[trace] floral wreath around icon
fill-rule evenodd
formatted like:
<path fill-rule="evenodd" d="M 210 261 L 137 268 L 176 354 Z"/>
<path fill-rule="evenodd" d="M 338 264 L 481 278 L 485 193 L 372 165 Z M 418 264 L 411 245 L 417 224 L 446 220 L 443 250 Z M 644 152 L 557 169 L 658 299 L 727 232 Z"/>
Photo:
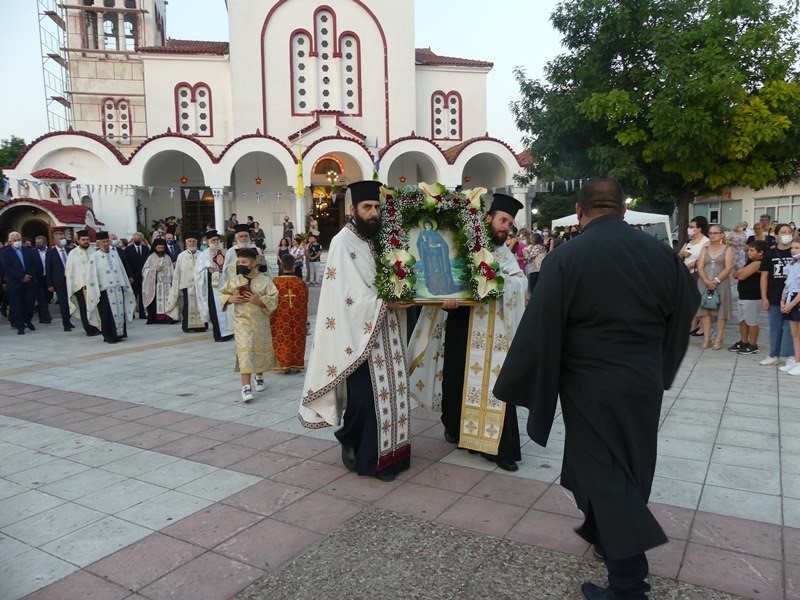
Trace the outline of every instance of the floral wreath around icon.
<path fill-rule="evenodd" d="M 416 260 L 409 250 L 409 230 L 423 219 L 432 219 L 454 232 L 457 255 L 464 260 L 465 270 L 461 283 L 469 285 L 474 301 L 487 302 L 502 296 L 504 282 L 498 263 L 491 251 L 491 235 L 485 219 L 483 196 L 487 191 L 484 187 L 460 191 L 448 191 L 441 183 L 412 185 L 397 189 L 381 187 L 381 229 L 375 241 L 377 271 L 376 276 L 376 286 L 379 298 L 389 302 L 414 302 L 416 294 L 416 274 L 414 268 Z"/>

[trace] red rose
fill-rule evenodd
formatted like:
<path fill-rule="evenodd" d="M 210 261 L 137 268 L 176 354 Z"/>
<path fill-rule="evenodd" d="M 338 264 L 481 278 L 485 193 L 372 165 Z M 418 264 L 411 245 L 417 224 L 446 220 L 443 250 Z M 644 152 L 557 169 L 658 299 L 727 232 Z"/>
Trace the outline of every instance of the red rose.
<path fill-rule="evenodd" d="M 486 276 L 487 280 L 492 280 L 496 278 L 496 275 L 494 271 L 490 269 L 485 273 L 485 278 Z"/>
<path fill-rule="evenodd" d="M 442 196 L 441 195 L 437 195 L 433 197 L 438 201 L 441 201 L 442 200 Z"/>
<path fill-rule="evenodd" d="M 387 194 L 386 197 L 387 201 L 390 201 L 394 199 L 393 195 L 389 194 Z"/>
<path fill-rule="evenodd" d="M 401 268 L 403 264 L 402 261 L 399 260 L 395 262 L 395 266 L 399 268 Z"/>
<path fill-rule="evenodd" d="M 477 225 L 473 227 L 476 233 L 480 233 L 482 230 L 481 226 Z"/>
<path fill-rule="evenodd" d="M 394 247 L 398 247 L 401 245 L 400 240 L 396 237 L 392 236 L 394 237 L 390 238 L 390 244 Z"/>
<path fill-rule="evenodd" d="M 470 207 L 469 212 L 474 215 L 475 214 L 477 213 L 477 209 L 473 207 Z"/>
<path fill-rule="evenodd" d="M 405 278 L 407 274 L 405 270 L 401 268 L 398 268 L 396 272 L 397 277 L 400 279 L 401 279 Z"/>
<path fill-rule="evenodd" d="M 475 252 L 478 252 L 481 248 L 482 247 L 480 243 L 478 242 L 477 241 L 473 248 L 474 253 Z"/>
<path fill-rule="evenodd" d="M 388 209 L 388 213 L 390 217 L 396 215 L 396 209 L 395 209 L 391 207 Z"/>

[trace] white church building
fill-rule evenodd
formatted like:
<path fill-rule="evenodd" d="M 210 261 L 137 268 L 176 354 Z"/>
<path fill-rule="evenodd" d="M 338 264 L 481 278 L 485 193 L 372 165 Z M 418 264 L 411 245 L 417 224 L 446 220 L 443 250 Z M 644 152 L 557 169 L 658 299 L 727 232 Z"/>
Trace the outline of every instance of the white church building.
<path fill-rule="evenodd" d="M 53 205 L 82 207 L 71 212 L 86 214 L 87 224 L 127 236 L 173 214 L 182 220 L 183 230 L 204 230 L 207 223 L 219 229 L 232 212 L 243 222 L 251 214 L 266 233 L 268 248 L 277 246 L 285 214 L 304 232 L 307 215 L 317 214 L 324 242 L 338 230 L 345 218 L 343 192 L 348 182 L 377 177 L 392 187 L 437 180 L 447 186 L 506 188 L 530 160 L 487 132 L 487 78 L 492 62 L 437 55 L 434 49 L 414 46 L 414 0 L 232 0 L 227 0 L 230 42 L 168 39 L 166 0 L 73 0 L 48 15 L 63 31 L 66 49 L 52 60 L 60 61 L 67 75 L 66 95 L 47 98 L 68 108 L 66 127 L 35 139 L 7 172 L 12 201 L 0 207 L 0 229 L 17 228 L 30 235 L 67 225 Z M 523 202 L 528 188 L 509 188 Z"/>

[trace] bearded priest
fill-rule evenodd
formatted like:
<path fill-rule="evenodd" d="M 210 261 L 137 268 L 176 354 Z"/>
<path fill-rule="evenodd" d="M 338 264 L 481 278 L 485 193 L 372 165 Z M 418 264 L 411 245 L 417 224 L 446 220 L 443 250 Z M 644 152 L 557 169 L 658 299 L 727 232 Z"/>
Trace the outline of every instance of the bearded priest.
<path fill-rule="evenodd" d="M 143 303 L 147 311 L 147 324 L 171 324 L 176 321 L 168 312 L 168 301 L 173 278 L 173 265 L 170 257 L 166 252 L 166 241 L 162 239 L 155 239 L 152 244 L 152 252 L 147 258 L 142 271 L 142 291 Z"/>
<path fill-rule="evenodd" d="M 423 407 L 441 412 L 445 440 L 462 448 L 479 453 L 506 471 L 518 471 L 517 461 L 521 461 L 520 442 L 516 408 L 499 401 L 491 392 L 525 308 L 527 279 L 505 243 L 518 211 L 524 206 L 512 196 L 495 194 L 486 220 L 492 236 L 494 259 L 499 263 L 504 282 L 502 298 L 477 306 L 460 306 L 457 300 L 447 300 L 440 306 L 427 306 L 422 309 L 409 345 L 410 368 L 409 373 L 412 395 Z"/>
<path fill-rule="evenodd" d="M 75 235 L 77 246 L 67 254 L 66 275 L 67 292 L 69 299 L 70 315 L 79 314 L 86 335 L 92 337 L 100 334 L 99 329 L 90 323 L 86 305 L 86 280 L 89 261 L 91 257 L 89 232 L 85 230 L 79 230 Z"/>
<path fill-rule="evenodd" d="M 198 240 L 201 234 L 194 232 L 189 232 L 184 235 L 185 250 L 178 255 L 174 268 L 173 277 L 167 305 L 168 312 L 173 319 L 177 318 L 179 311 L 181 315 L 182 328 L 184 332 L 200 332 L 207 331 L 207 322 L 203 317 L 199 308 L 195 276 L 196 265 L 199 254 L 197 248 Z"/>
<path fill-rule="evenodd" d="M 264 255 L 252 242 L 250 235 L 250 227 L 246 224 L 240 224 L 235 226 L 234 243 L 226 252 L 222 273 L 222 281 L 221 286 L 236 275 L 237 251 L 246 248 L 252 249 L 257 255 L 257 264 L 259 272 L 269 274 Z"/>
<path fill-rule="evenodd" d="M 342 461 L 348 469 L 389 482 L 410 465 L 409 404 L 404 332 L 397 310 L 410 305 L 388 304 L 378 297 L 375 286 L 376 266 L 372 241 L 380 231 L 380 213 L 381 183 L 372 180 L 351 183 L 347 193 L 351 199 L 351 220 L 331 241 L 320 296 L 312 349 L 309 357 L 300 410 L 300 420 L 305 427 L 314 429 L 343 424 L 334 434 L 342 445 Z"/>
<path fill-rule="evenodd" d="M 203 234 L 208 244 L 207 249 L 198 253 L 198 257 L 195 266 L 195 277 L 198 307 L 202 320 L 212 325 L 214 340 L 218 342 L 232 340 L 233 334 L 228 325 L 228 314 L 222 310 L 219 294 L 222 284 L 222 274 L 225 258 L 225 251 L 221 244 L 219 233 L 215 230 L 210 230 Z"/>
<path fill-rule="evenodd" d="M 90 256 L 87 267 L 86 278 L 86 306 L 89 322 L 100 330 L 106 343 L 116 343 L 127 337 L 126 321 L 132 321 L 136 303 L 128 277 L 118 253 L 110 251 L 111 247 L 108 232 L 99 232 L 96 239 L 97 251 Z"/>

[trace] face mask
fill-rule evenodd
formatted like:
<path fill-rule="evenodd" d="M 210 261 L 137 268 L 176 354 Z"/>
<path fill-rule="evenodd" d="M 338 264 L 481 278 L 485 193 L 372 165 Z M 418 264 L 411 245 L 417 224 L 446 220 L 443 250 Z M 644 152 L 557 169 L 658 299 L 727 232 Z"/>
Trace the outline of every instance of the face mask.
<path fill-rule="evenodd" d="M 111 245 L 114 247 L 118 247 L 120 243 L 118 239 L 115 239 L 111 241 Z"/>
<path fill-rule="evenodd" d="M 785 245 L 789 245 L 792 241 L 794 236 L 790 235 L 783 235 L 779 237 L 781 244 Z"/>
<path fill-rule="evenodd" d="M 174 240 L 169 240 L 168 239 L 167 244 L 171 246 L 172 245 L 174 245 Z"/>
<path fill-rule="evenodd" d="M 46 246 L 42 243 L 37 243 L 36 246 L 37 249 L 40 250 L 44 250 Z"/>
<path fill-rule="evenodd" d="M 208 244 L 203 243 L 200 248 L 201 248 L 202 252 L 203 251 L 207 250 L 209 246 L 208 245 Z"/>
<path fill-rule="evenodd" d="M 249 275 L 250 271 L 250 268 L 244 265 L 237 265 L 236 268 L 236 273 L 239 275 L 245 276 Z"/>
<path fill-rule="evenodd" d="M 13 242 L 12 245 L 14 249 L 20 249 L 22 246 L 22 242 L 18 240 L 18 241 Z"/>
<path fill-rule="evenodd" d="M 140 246 L 141 245 L 141 241 L 139 240 L 134 240 L 134 244 L 137 246 Z"/>
<path fill-rule="evenodd" d="M 792 258 L 796 261 L 800 260 L 800 253 L 798 254 L 794 254 L 793 253 Z"/>
<path fill-rule="evenodd" d="M 694 228 L 691 227 L 687 229 L 687 233 L 689 237 L 693 237 L 695 234 L 697 230 Z"/>
<path fill-rule="evenodd" d="M 63 238 L 59 241 L 59 245 L 62 247 L 65 247 L 67 244 L 68 243 L 66 239 L 64 238 Z"/>
<path fill-rule="evenodd" d="M 543 237 L 549 237 L 550 234 L 549 231 L 543 231 L 542 234 Z"/>

